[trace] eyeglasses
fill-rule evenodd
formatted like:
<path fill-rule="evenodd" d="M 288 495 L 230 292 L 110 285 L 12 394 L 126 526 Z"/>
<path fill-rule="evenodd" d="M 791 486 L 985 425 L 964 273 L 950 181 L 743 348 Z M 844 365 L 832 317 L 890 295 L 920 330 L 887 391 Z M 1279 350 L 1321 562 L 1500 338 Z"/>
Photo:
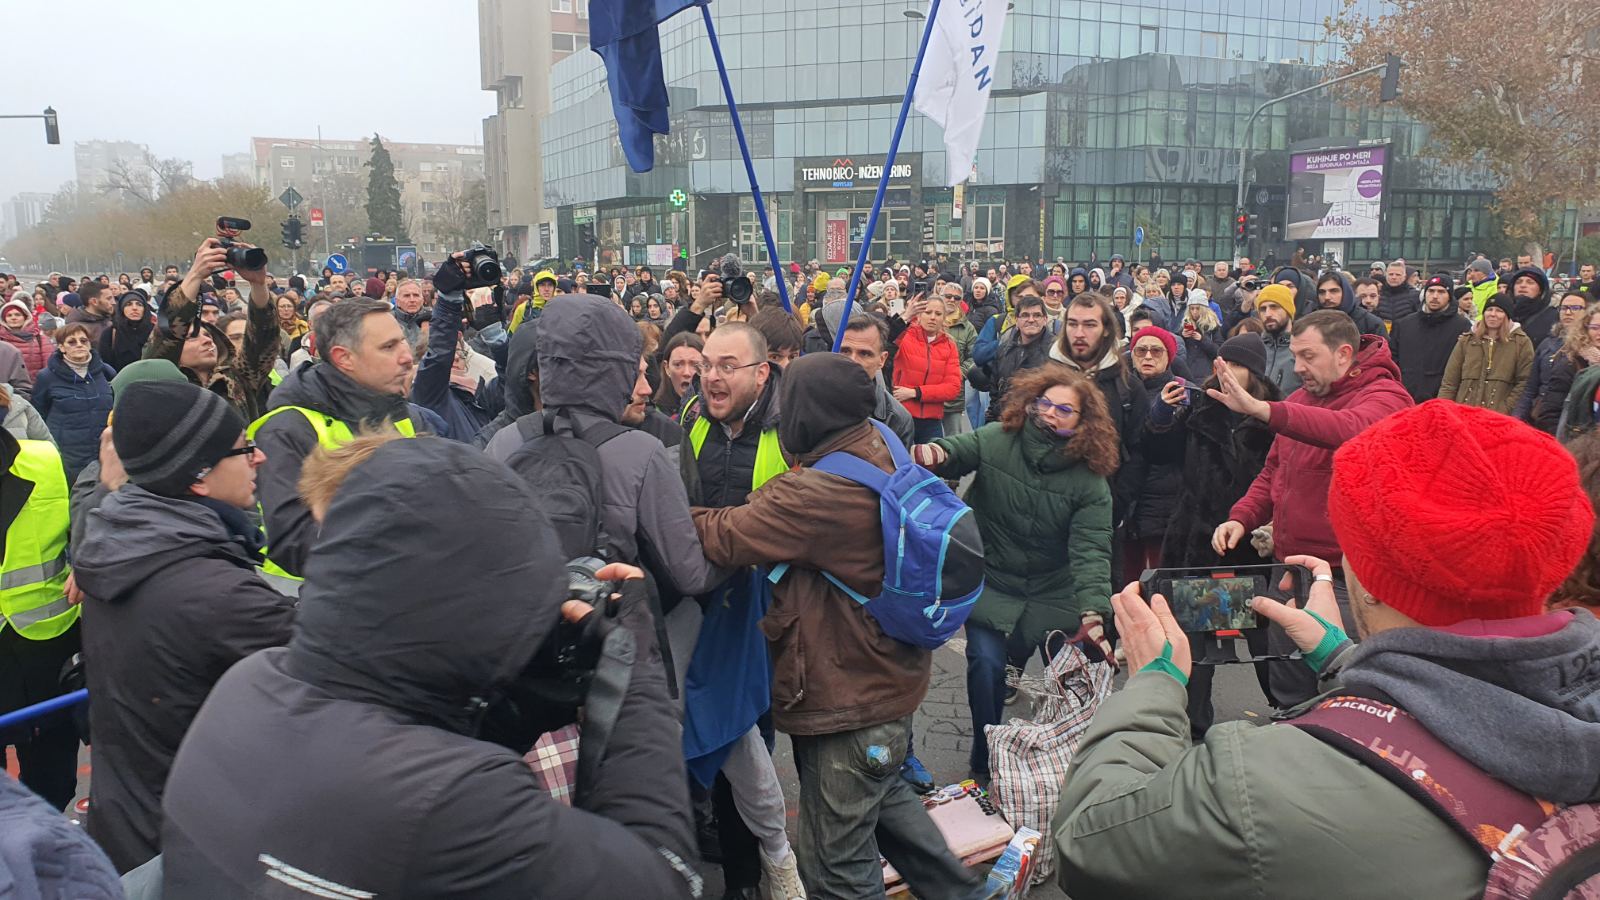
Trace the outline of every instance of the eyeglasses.
<path fill-rule="evenodd" d="M 250 459 L 256 453 L 257 447 L 253 441 L 246 439 L 244 447 L 233 448 L 223 453 L 218 462 L 229 457 L 242 455 Z M 199 470 L 193 478 L 197 481 L 204 479 L 216 467 L 215 465 L 205 467 Z"/>
<path fill-rule="evenodd" d="M 1054 288 L 1050 288 L 1046 290 L 1046 294 L 1056 296 L 1062 295 L 1064 292 L 1060 289 Z"/>
<path fill-rule="evenodd" d="M 736 364 L 726 361 L 713 364 L 702 362 L 695 365 L 696 371 L 703 375 L 709 374 L 713 370 L 723 377 L 731 377 L 734 372 L 760 365 L 767 362 L 767 360 L 758 360 L 758 361 L 746 364 Z"/>
<path fill-rule="evenodd" d="M 1160 346 L 1147 347 L 1137 347 L 1132 350 L 1132 355 L 1140 357 L 1154 357 L 1167 354 L 1165 348 Z"/>
<path fill-rule="evenodd" d="M 64 346 L 88 346 L 91 342 L 86 338 L 77 337 L 66 339 L 63 343 Z"/>
<path fill-rule="evenodd" d="M 1043 414 L 1053 411 L 1064 417 L 1070 417 L 1078 414 L 1078 410 L 1069 405 L 1055 404 L 1043 396 L 1039 396 L 1034 402 L 1035 409 L 1038 413 Z"/>
<path fill-rule="evenodd" d="M 1559 307 L 1559 312 L 1582 312 L 1585 307 L 1582 305 L 1563 305 Z"/>

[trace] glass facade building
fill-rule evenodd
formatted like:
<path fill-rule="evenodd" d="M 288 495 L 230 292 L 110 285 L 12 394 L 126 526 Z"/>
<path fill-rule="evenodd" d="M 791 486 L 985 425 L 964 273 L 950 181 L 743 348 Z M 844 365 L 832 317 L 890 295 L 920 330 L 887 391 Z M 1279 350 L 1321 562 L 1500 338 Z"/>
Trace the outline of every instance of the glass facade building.
<path fill-rule="evenodd" d="M 941 130 L 914 111 L 909 115 L 870 256 L 877 261 L 943 252 L 967 256 L 1098 258 L 1226 258 L 1234 253 L 1232 216 L 1245 122 L 1261 102 L 1319 82 L 1342 48 L 1326 37 L 1325 22 L 1342 11 L 1342 0 L 1017 0 L 1010 14 L 973 177 L 959 192 L 946 184 Z M 854 261 L 923 24 L 921 0 L 817 0 L 800 8 L 783 0 L 744 0 L 712 9 L 782 260 Z M 672 133 L 657 140 L 656 167 L 643 175 L 628 170 L 616 138 L 603 67 L 595 53 L 579 53 L 552 68 L 552 111 L 543 121 L 545 203 L 556 209 L 561 248 L 593 235 L 603 263 L 641 263 L 685 250 L 697 265 L 731 250 L 752 263 L 768 257 L 702 20 L 690 11 L 661 26 L 664 65 L 672 106 Z M 1257 119 L 1244 155 L 1249 210 L 1260 215 L 1263 238 L 1254 253 L 1288 255 L 1283 236 L 1290 150 L 1383 141 L 1391 146 L 1382 236 L 1344 243 L 1343 259 L 1457 260 L 1491 240 L 1490 181 L 1482 172 L 1444 167 L 1422 155 L 1427 129 L 1389 106 L 1350 107 L 1321 92 L 1276 106 Z M 1132 243 L 1136 226 L 1149 237 L 1141 248 Z"/>

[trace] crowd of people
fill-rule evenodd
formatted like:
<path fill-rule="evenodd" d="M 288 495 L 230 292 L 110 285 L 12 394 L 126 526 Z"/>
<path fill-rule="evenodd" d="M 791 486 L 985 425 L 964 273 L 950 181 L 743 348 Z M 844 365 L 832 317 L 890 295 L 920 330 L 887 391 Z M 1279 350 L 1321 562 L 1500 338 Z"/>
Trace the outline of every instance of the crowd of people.
<path fill-rule="evenodd" d="M 701 896 L 703 868 L 720 865 L 727 898 L 881 897 L 885 858 L 921 898 L 985 897 L 985 882 L 950 850 L 920 798 L 941 780 L 996 778 L 985 734 L 1019 698 L 1029 661 L 1071 651 L 1129 676 L 1096 716 L 1063 785 L 1052 834 L 1069 896 L 1480 896 L 1496 854 L 1331 735 L 1334 699 L 1393 708 L 1466 762 L 1447 773 L 1461 783 L 1484 773 L 1549 810 L 1600 801 L 1600 537 L 1600 294 L 1593 265 L 1563 282 L 1525 258 L 1426 273 L 1399 259 L 1353 273 L 1296 255 L 1290 264 L 962 263 L 942 258 L 826 270 L 816 261 L 746 274 L 516 266 L 488 281 L 458 253 L 428 276 L 229 270 L 226 247 L 208 238 L 187 267 L 25 283 L 0 273 L 0 525 L 0 713 L 56 696 L 71 677 L 89 687 L 86 716 L 62 710 L 1 732 L 34 799 L 7 787 L 0 820 L 74 802 L 80 741 L 92 747 L 86 849 L 67 875 L 133 896 Z M 883 474 L 913 460 L 961 494 L 981 534 L 985 584 L 963 626 L 972 746 L 966 772 L 933 772 L 918 759 L 915 716 L 930 686 L 933 650 L 892 637 L 867 608 L 891 575 L 878 490 L 828 471 L 841 454 Z M 1265 624 L 1227 634 L 1186 632 L 1138 583 L 1147 569 L 1303 565 L 1315 580 L 1302 607 L 1287 583 L 1250 602 Z M 1215 721 L 1214 666 L 1239 658 L 1251 663 L 1274 724 Z M 789 736 L 801 787 L 791 812 L 772 757 L 778 731 Z M 576 600 L 576 557 L 595 557 L 604 591 Z M 1331 825 L 1341 830 L 1336 852 L 1304 852 Z M 1425 867 L 1399 832 L 1431 848 Z"/>

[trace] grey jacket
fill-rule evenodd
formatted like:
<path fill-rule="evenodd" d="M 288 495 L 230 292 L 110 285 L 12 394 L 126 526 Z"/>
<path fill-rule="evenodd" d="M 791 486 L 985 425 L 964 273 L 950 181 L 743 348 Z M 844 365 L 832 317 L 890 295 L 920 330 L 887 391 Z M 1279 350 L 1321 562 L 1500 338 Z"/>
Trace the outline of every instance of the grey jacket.
<path fill-rule="evenodd" d="M 0 384 L 0 392 L 5 395 L 7 403 L 7 412 L 0 426 L 20 440 L 38 440 L 55 442 L 44 420 L 27 400 L 25 394 L 19 396 L 17 390 L 11 384 Z"/>
<path fill-rule="evenodd" d="M 1266 332 L 1262 334 L 1267 353 L 1267 376 L 1280 389 L 1282 396 L 1286 397 L 1301 386 L 1301 380 L 1294 370 L 1294 358 L 1289 346 L 1290 340 L 1290 328 L 1286 327 L 1283 331 L 1276 335 Z"/>
<path fill-rule="evenodd" d="M 21 352 L 9 343 L 0 342 L 0 382 L 9 387 L 14 395 L 18 395 L 25 400 L 31 399 L 34 379 L 28 370 Z M 5 425 L 10 430 L 9 419 Z"/>
<path fill-rule="evenodd" d="M 881 373 L 876 380 L 877 400 L 873 418 L 887 425 L 908 449 L 914 442 L 913 419 L 901 402 L 895 399 L 885 383 Z"/>
<path fill-rule="evenodd" d="M 723 581 L 729 573 L 707 563 L 689 512 L 689 500 L 674 459 L 658 438 L 637 429 L 604 442 L 598 450 L 603 471 L 603 522 L 611 559 L 633 562 L 649 559 L 654 576 L 667 579 L 679 594 L 703 594 Z M 633 391 L 643 344 L 635 323 L 613 302 L 589 295 L 573 295 L 547 306 L 539 322 L 538 363 L 544 412 L 529 413 L 531 424 L 540 425 L 545 413 L 564 408 L 580 427 L 587 422 L 617 422 Z M 508 426 L 497 432 L 484 448 L 488 455 L 503 462 L 524 444 L 520 427 Z M 558 420 L 557 433 L 571 434 L 570 425 Z"/>

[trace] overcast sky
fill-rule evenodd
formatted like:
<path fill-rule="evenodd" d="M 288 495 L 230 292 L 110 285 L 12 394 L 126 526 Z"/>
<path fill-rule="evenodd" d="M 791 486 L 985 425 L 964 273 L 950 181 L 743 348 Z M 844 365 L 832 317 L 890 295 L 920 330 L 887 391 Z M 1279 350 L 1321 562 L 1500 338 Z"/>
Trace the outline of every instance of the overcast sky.
<path fill-rule="evenodd" d="M 26 114 L 54 106 L 60 117 L 62 145 L 48 146 L 39 120 L 0 120 L 5 149 L 0 158 L 0 201 L 20 191 L 52 192 L 74 177 L 73 141 L 127 140 L 148 145 L 154 155 L 190 159 L 199 178 L 220 176 L 222 153 L 248 152 L 250 136 L 314 137 L 320 124 L 327 139 L 353 139 L 378 133 L 398 141 L 481 144 L 481 119 L 494 112 L 493 94 L 479 90 L 477 4 L 471 0 L 276 0 L 265 3 L 204 2 L 200 0 L 0 0 L 0 29 L 7 37 L 0 91 L 0 114 Z M 258 62 L 274 71 L 236 74 Z"/>

